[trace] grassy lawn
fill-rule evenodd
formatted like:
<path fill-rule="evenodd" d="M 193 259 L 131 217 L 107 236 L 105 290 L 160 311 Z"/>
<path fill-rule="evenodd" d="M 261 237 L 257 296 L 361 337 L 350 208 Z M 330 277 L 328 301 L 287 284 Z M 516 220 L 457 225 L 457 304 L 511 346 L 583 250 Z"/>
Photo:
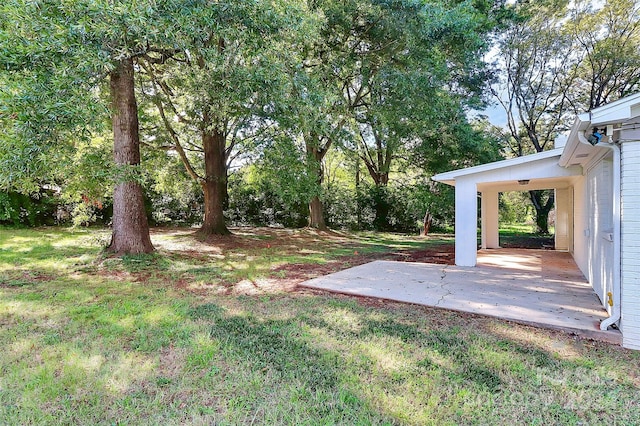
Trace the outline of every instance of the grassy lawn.
<path fill-rule="evenodd" d="M 500 246 L 506 248 L 512 248 L 516 247 L 523 248 L 534 248 L 538 249 L 545 248 L 553 248 L 554 244 L 553 228 L 550 229 L 551 235 L 540 235 L 535 233 L 535 225 L 529 225 L 507 224 L 501 224 L 499 230 Z"/>
<path fill-rule="evenodd" d="M 151 237 L 158 251 L 152 255 L 112 258 L 101 251 L 109 236 L 107 231 L 58 229 L 0 230 L 0 425 L 57 424 L 230 424 L 352 425 L 433 424 L 636 424 L 640 416 L 640 352 L 492 319 L 408 305 L 319 293 L 295 288 L 299 280 L 385 256 L 398 256 L 452 245 L 450 236 L 422 238 L 383 234 L 318 234 L 308 231 L 237 229 L 234 236 L 206 242 L 195 241 L 188 230 L 156 230 Z"/>

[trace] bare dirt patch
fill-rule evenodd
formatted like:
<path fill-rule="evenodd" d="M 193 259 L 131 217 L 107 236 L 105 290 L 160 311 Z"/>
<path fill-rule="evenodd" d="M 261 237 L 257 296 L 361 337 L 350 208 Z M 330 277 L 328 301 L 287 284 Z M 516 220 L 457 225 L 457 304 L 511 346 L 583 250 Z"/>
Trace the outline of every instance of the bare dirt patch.
<path fill-rule="evenodd" d="M 407 262 L 416 262 L 454 265 L 454 249 L 453 245 L 440 245 L 429 249 L 413 250 L 409 250 L 398 252 L 384 253 L 360 254 L 355 250 L 353 255 L 337 257 L 333 262 L 325 264 L 287 264 L 274 269 L 275 272 L 285 272 L 287 278 L 302 281 L 364 264 L 378 260 L 385 260 Z"/>
<path fill-rule="evenodd" d="M 213 292 L 227 294 L 245 294 L 268 293 L 280 291 L 288 292 L 297 290 L 297 284 L 309 279 L 328 274 L 377 260 L 385 260 L 447 264 L 454 264 L 454 244 L 440 244 L 418 249 L 412 248 L 425 237 L 411 236 L 394 236 L 397 240 L 397 249 L 390 246 L 388 250 L 380 249 L 372 252 L 370 248 L 373 242 L 365 237 L 334 231 L 321 231 L 313 229 L 288 229 L 248 227 L 232 229 L 232 235 L 220 236 L 211 236 L 204 240 L 197 238 L 196 229 L 172 228 L 160 228 L 152 230 L 152 240 L 158 251 L 208 264 L 214 262 L 244 259 L 248 262 L 260 263 L 266 258 L 272 258 L 273 265 L 266 276 L 256 279 L 244 279 L 237 282 L 219 281 L 218 285 L 195 288 L 185 277 L 175 280 L 176 288 L 200 294 Z M 310 260 L 311 256 L 324 257 L 324 261 Z M 408 241 L 413 244 L 401 244 Z M 375 243 L 381 246 L 385 244 Z"/>
<path fill-rule="evenodd" d="M 232 234 L 220 236 L 215 235 L 202 239 L 197 236 L 196 229 L 174 228 L 159 228 L 151 230 L 154 244 L 157 248 L 165 248 L 171 250 L 178 250 L 193 254 L 221 253 L 229 251 L 253 250 L 263 248 L 283 249 L 289 251 L 298 251 L 308 249 L 318 245 L 322 247 L 339 246 L 348 246 L 353 243 L 352 236 L 335 231 L 321 231 L 307 228 L 301 229 L 267 228 L 263 227 L 244 227 L 240 228 L 231 228 Z"/>

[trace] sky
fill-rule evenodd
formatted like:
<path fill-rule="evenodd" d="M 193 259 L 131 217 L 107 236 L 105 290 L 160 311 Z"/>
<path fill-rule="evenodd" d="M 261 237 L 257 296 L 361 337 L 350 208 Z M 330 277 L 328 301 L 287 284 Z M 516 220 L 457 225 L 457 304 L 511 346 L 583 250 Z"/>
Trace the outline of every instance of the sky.
<path fill-rule="evenodd" d="M 501 127 L 507 127 L 507 118 L 506 113 L 500 105 L 496 104 L 491 106 L 484 110 L 477 112 L 481 114 L 488 116 L 489 122 L 494 125 Z"/>

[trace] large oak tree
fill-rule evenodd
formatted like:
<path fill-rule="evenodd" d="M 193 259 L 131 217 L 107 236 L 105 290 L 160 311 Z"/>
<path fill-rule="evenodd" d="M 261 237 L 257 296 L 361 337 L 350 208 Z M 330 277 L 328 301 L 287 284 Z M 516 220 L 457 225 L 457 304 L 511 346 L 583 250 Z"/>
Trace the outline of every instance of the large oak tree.
<path fill-rule="evenodd" d="M 140 62 L 144 70 L 143 90 L 145 97 L 154 103 L 162 122 L 161 131 L 154 132 L 149 144 L 178 155 L 188 174 L 201 188 L 204 195 L 204 215 L 199 234 L 203 236 L 228 234 L 224 213 L 227 191 L 228 168 L 235 158 L 244 154 L 260 137 L 266 126 L 265 111 L 273 101 L 281 85 L 279 58 L 289 46 L 285 44 L 288 34 L 295 31 L 299 21 L 303 19 L 292 0 L 277 4 L 271 1 L 238 1 L 229 3 L 202 4 L 200 12 L 192 9 L 193 16 L 180 37 L 188 41 L 189 49 L 181 54 L 161 61 L 152 56 L 143 56 Z"/>
<path fill-rule="evenodd" d="M 109 250 L 118 253 L 140 253 L 153 251 L 144 207 L 143 191 L 139 182 L 140 144 L 137 102 L 134 89 L 137 61 L 143 56 L 163 57 L 172 55 L 180 45 L 174 36 L 176 23 L 181 22 L 180 16 L 189 12 L 174 2 L 154 1 L 131 2 L 123 1 L 107 1 L 71 2 L 7 0 L 0 7 L 0 61 L 4 80 L 10 83 L 11 90 L 2 94 L 2 110 L 5 124 L 10 126 L 8 143 L 18 142 L 30 147 L 30 151 L 42 154 L 73 145 L 80 137 L 97 128 L 106 115 L 110 116 L 114 150 L 112 175 L 114 208 L 112 236 Z M 27 163 L 29 171 L 46 173 L 48 166 L 38 167 L 33 165 L 34 156 L 26 156 L 14 163 Z"/>

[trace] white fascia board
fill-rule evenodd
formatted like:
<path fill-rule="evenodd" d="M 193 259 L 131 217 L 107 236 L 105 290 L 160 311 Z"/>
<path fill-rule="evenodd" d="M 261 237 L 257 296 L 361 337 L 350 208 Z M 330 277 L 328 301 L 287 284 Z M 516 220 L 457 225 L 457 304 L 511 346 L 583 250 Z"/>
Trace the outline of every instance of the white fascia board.
<path fill-rule="evenodd" d="M 640 92 L 623 98 L 594 109 L 590 112 L 590 120 L 593 126 L 619 123 L 630 119 L 634 114 L 634 112 L 640 104 Z"/>
<path fill-rule="evenodd" d="M 494 171 L 515 166 L 558 156 L 559 157 L 563 153 L 563 148 L 560 148 L 524 156 L 485 164 L 438 174 L 433 176 L 431 180 L 451 185 L 455 185 L 455 180 L 459 178 L 481 173 Z"/>

